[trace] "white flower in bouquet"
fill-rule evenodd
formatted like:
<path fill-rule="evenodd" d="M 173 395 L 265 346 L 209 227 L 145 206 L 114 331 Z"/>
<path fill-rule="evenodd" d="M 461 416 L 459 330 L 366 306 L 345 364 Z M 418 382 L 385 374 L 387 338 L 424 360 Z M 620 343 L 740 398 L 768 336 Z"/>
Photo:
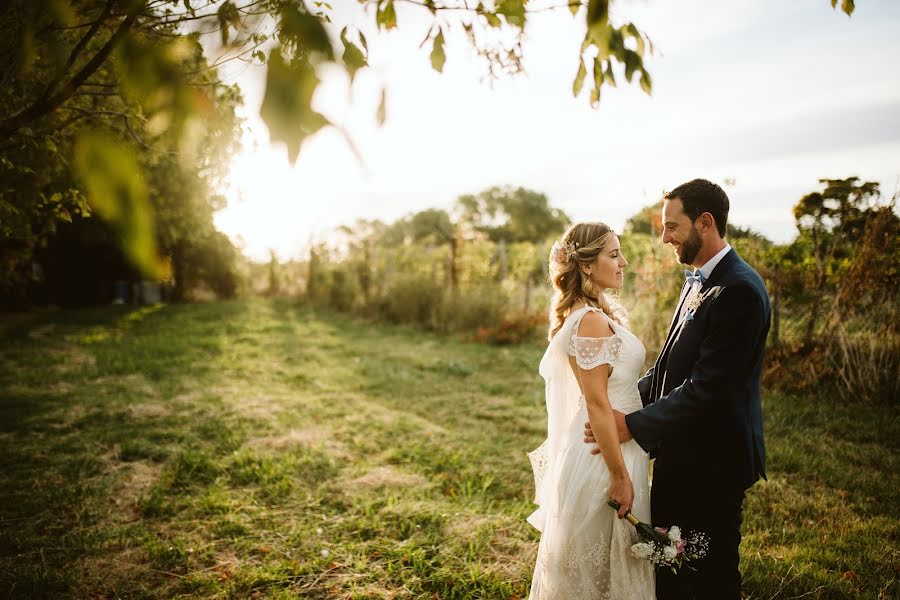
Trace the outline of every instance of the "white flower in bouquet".
<path fill-rule="evenodd" d="M 632 554 L 635 558 L 640 559 L 648 559 L 652 556 L 654 551 L 654 547 L 652 543 L 637 543 L 632 546 Z"/>
<path fill-rule="evenodd" d="M 647 523 L 642 522 L 629 512 L 624 516 L 635 528 L 640 541 L 631 547 L 632 556 L 640 560 L 647 560 L 655 565 L 669 568 L 674 574 L 682 567 L 694 568 L 689 564 L 706 556 L 709 546 L 708 538 L 701 532 L 688 532 L 687 538 L 683 538 L 681 529 L 676 526 L 672 526 L 667 529 L 662 527 L 654 527 Z M 621 505 L 609 498 L 606 503 L 615 510 L 619 510 Z"/>
<path fill-rule="evenodd" d="M 672 542 L 676 542 L 681 541 L 681 532 L 679 526 L 672 526 L 668 532 L 668 537 Z"/>

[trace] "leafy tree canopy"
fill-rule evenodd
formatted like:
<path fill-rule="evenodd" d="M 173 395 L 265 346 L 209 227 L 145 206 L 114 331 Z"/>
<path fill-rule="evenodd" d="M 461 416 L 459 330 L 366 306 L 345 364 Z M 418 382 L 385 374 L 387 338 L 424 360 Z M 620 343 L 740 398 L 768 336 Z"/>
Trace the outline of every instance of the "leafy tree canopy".
<path fill-rule="evenodd" d="M 142 162 L 128 156 L 135 152 L 123 140 L 145 147 L 167 136 L 171 150 L 190 165 L 204 140 L 203 130 L 215 117 L 215 106 L 222 84 L 215 79 L 215 66 L 204 63 L 202 41 L 215 36 L 228 59 L 261 62 L 268 66 L 261 114 L 274 141 L 284 142 L 293 161 L 310 135 L 332 124 L 312 107 L 312 98 L 320 83 L 316 69 L 330 63 L 353 77 L 368 64 L 369 47 L 360 23 L 340 23 L 332 5 L 322 1 L 284 0 L 6 0 L 0 20 L 5 34 L 0 42 L 4 66 L 0 80 L 0 163 L 5 172 L 0 208 L 7 217 L 18 215 L 27 229 L 52 228 L 54 221 L 92 209 L 114 223 L 123 235 L 133 260 L 148 271 L 156 270 L 149 241 L 148 192 Z M 461 29 L 492 77 L 521 71 L 525 27 L 535 11 L 566 8 L 585 25 L 580 53 L 571 57 L 572 91 L 576 96 L 586 90 L 591 105 L 598 105 L 602 89 L 616 86 L 623 78 L 650 93 L 653 82 L 643 60 L 653 50 L 649 38 L 636 24 L 611 18 L 610 8 L 617 0 L 583 0 L 538 6 L 526 0 L 360 0 L 375 31 L 388 31 L 401 26 L 396 8 L 398 2 L 417 6 L 430 17 L 423 35 L 433 69 L 442 71 L 446 62 L 445 40 L 451 29 Z M 848 16 L 855 9 L 852 0 L 842 0 L 841 8 Z M 383 96 L 375 117 L 385 120 Z M 506 232 L 526 237 L 536 232 Z"/>

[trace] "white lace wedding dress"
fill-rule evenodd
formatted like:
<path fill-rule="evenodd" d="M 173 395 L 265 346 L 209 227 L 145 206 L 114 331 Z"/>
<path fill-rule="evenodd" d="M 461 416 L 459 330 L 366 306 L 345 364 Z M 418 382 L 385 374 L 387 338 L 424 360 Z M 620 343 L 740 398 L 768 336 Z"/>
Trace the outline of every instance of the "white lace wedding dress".
<path fill-rule="evenodd" d="M 527 520 L 542 533 L 529 599 L 538 600 L 655 600 L 655 580 L 653 567 L 648 561 L 635 559 L 629 549 L 638 540 L 633 527 L 606 504 L 610 474 L 601 455 L 591 455 L 591 447 L 583 442 L 583 426 L 587 419 L 585 402 L 567 356 L 574 356 L 581 369 L 592 369 L 608 364 L 614 368 L 608 383 L 608 395 L 613 408 L 627 414 L 642 407 L 637 382 L 642 370 L 645 353 L 644 345 L 629 331 L 592 306 L 571 313 L 548 346 L 538 369 L 545 381 L 548 418 L 548 436 L 543 444 L 528 455 L 534 469 L 537 509 Z M 635 497 L 632 513 L 643 521 L 650 522 L 649 456 L 632 440 L 621 446 L 625 464 L 633 482 Z M 578 337 L 578 326 L 587 311 L 595 311 L 607 318 L 614 334 L 607 338 Z"/>

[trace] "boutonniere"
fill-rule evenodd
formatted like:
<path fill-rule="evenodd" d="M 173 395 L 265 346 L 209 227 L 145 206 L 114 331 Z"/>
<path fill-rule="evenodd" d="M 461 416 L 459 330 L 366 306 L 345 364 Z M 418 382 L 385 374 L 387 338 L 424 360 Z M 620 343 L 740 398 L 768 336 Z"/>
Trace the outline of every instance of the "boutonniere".
<path fill-rule="evenodd" d="M 700 294 L 699 290 L 694 289 L 690 293 L 689 297 L 687 299 L 687 313 L 685 319 L 686 321 L 690 321 L 694 319 L 694 316 L 709 293 Z"/>

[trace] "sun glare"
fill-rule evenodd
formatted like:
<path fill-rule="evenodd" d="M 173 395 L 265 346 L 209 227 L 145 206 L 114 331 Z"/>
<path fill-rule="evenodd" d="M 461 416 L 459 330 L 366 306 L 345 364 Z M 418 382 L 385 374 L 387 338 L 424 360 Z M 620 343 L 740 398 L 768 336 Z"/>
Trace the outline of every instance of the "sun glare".
<path fill-rule="evenodd" d="M 335 196 L 348 193 L 348 186 L 353 187 L 352 179 L 340 177 L 339 169 L 346 170 L 346 146 L 336 133 L 323 132 L 309 142 L 296 165 L 290 165 L 283 147 L 271 146 L 267 139 L 247 139 L 243 150 L 233 158 L 228 178 L 226 195 L 229 205 L 215 215 L 216 227 L 233 238 L 246 256 L 257 261 L 269 260 L 270 251 L 274 251 L 280 260 L 293 258 L 305 252 L 311 242 L 322 241 L 335 226 L 349 219 Z"/>

